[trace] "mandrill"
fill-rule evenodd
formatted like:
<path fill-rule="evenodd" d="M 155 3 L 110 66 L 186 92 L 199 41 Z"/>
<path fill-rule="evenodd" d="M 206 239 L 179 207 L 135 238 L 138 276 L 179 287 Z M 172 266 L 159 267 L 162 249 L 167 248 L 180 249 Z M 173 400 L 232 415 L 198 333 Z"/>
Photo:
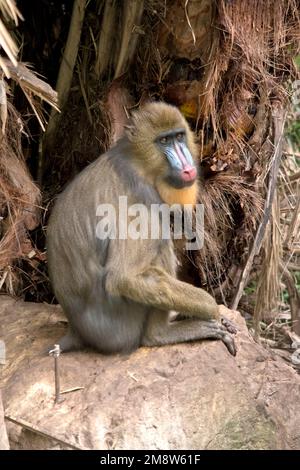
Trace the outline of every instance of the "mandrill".
<path fill-rule="evenodd" d="M 138 203 L 144 204 L 148 212 L 152 204 L 196 204 L 198 188 L 195 159 L 196 151 L 192 133 L 186 121 L 177 108 L 160 102 L 148 104 L 134 113 L 124 135 L 110 150 L 84 169 L 58 198 L 49 221 L 47 240 L 49 271 L 55 294 L 69 321 L 69 331 L 59 342 L 62 351 L 91 346 L 104 353 L 129 352 L 141 346 L 156 346 L 210 338 L 222 340 L 234 356 L 236 351 L 234 340 L 230 333 L 235 333 L 235 327 L 220 317 L 217 303 L 206 291 L 176 279 L 177 262 L 173 240 L 159 238 L 135 239 L 128 237 L 109 236 L 102 238 L 97 236 L 98 210 L 101 205 L 112 205 L 118 211 L 120 196 L 126 196 L 128 206 Z"/>

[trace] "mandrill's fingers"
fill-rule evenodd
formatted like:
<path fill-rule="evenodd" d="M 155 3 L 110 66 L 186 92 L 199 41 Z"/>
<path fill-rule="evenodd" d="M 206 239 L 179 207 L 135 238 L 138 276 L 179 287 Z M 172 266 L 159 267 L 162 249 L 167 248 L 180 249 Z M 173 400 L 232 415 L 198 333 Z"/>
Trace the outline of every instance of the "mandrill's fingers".
<path fill-rule="evenodd" d="M 233 322 L 228 319 L 224 317 L 221 317 L 221 323 L 229 333 L 234 334 L 236 334 L 238 330 L 237 329 Z"/>

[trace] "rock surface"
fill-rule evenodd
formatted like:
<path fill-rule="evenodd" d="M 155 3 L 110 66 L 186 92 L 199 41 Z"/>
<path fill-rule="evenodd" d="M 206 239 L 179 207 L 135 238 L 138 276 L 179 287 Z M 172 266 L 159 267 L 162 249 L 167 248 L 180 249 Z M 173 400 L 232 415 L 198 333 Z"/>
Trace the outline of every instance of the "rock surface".
<path fill-rule="evenodd" d="M 1 392 L 0 393 L 0 450 L 8 450 L 9 448 L 9 444 L 6 429 L 4 418 L 4 415 L 2 403 Z"/>
<path fill-rule="evenodd" d="M 238 352 L 236 357 L 231 357 L 222 342 L 208 341 L 155 348 L 142 348 L 128 356 L 104 356 L 89 350 L 65 354 L 60 357 L 61 390 L 81 388 L 62 395 L 63 403 L 54 404 L 54 383 L 53 360 L 45 354 L 46 348 L 62 335 L 66 325 L 59 306 L 25 303 L 2 296 L 0 300 L 0 336 L 6 341 L 7 363 L 1 366 L 3 397 L 11 447 L 31 449 L 75 448 L 84 449 L 300 449 L 300 376 L 280 358 L 256 343 L 249 334 L 242 317 L 236 312 L 227 311 L 226 315 L 237 324 L 239 331 L 236 338 Z"/>

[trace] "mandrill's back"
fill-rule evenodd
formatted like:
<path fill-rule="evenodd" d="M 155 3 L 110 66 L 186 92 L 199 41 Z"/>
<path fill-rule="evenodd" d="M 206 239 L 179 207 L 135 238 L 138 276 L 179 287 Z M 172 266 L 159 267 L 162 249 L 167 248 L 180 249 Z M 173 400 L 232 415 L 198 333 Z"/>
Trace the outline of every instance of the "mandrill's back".
<path fill-rule="evenodd" d="M 98 205 L 107 203 L 115 204 L 118 194 L 112 188 L 118 188 L 122 191 L 120 182 L 117 175 L 111 171 L 111 165 L 109 155 L 105 154 L 83 170 L 58 197 L 50 217 L 47 230 L 47 250 L 49 274 L 56 295 L 60 303 L 65 304 L 65 297 L 69 295 L 82 297 L 86 296 L 95 283 L 95 279 L 99 280 L 102 276 L 103 267 L 107 254 L 108 240 L 98 240 L 96 234 L 97 218 L 96 214 Z"/>

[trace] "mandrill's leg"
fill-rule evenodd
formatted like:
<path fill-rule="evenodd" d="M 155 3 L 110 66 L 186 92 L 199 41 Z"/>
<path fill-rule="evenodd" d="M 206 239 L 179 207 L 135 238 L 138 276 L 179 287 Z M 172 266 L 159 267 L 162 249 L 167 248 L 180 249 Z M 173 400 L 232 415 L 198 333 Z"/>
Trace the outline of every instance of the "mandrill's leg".
<path fill-rule="evenodd" d="M 208 321 L 203 321 L 195 319 L 185 319 L 185 320 L 169 322 L 168 317 L 168 313 L 159 310 L 152 312 L 149 316 L 142 342 L 142 346 L 157 346 L 204 339 L 215 339 L 222 340 L 231 354 L 235 356 L 236 354 L 236 349 L 234 341 L 232 337 L 225 326 L 214 320 Z"/>

